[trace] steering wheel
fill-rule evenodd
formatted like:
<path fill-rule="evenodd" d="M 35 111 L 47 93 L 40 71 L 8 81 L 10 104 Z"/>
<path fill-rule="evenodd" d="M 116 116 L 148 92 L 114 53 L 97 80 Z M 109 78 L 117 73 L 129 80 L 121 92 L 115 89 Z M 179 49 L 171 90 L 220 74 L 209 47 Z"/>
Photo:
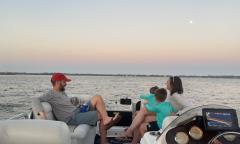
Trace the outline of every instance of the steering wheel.
<path fill-rule="evenodd" d="M 224 132 L 222 133 L 221 133 L 211 139 L 208 143 L 209 144 L 239 144 L 240 142 L 240 133 L 238 132 Z"/>

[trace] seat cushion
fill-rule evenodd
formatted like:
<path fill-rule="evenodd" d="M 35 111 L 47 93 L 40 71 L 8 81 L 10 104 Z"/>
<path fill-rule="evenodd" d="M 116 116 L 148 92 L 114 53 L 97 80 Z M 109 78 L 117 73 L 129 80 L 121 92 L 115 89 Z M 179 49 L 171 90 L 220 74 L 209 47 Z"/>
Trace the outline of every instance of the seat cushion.
<path fill-rule="evenodd" d="M 162 128 L 163 130 L 168 127 L 169 123 L 170 125 L 172 121 L 173 122 L 178 116 L 167 116 L 163 121 Z"/>
<path fill-rule="evenodd" d="M 42 104 L 44 112 L 45 112 L 46 118 L 46 119 L 51 120 L 56 120 L 53 114 L 51 105 L 50 104 L 46 102 L 42 102 L 41 104 Z"/>
<path fill-rule="evenodd" d="M 0 144 L 69 144 L 71 143 L 71 139 L 68 127 L 65 123 L 61 122 L 45 120 L 7 120 L 3 121 L 0 121 Z"/>
<path fill-rule="evenodd" d="M 56 120 L 52 111 L 52 109 L 51 105 L 47 102 L 41 102 L 43 109 L 44 112 L 47 120 Z M 42 119 L 38 116 L 38 112 L 35 111 L 36 107 L 34 105 L 32 106 L 33 114 L 34 119 Z"/>
<path fill-rule="evenodd" d="M 88 137 L 92 139 L 92 137 L 89 135 L 93 135 L 93 138 L 95 137 L 96 132 L 95 127 L 90 126 L 86 124 L 82 124 L 77 126 L 71 125 L 69 125 L 69 129 L 71 137 L 72 138 L 76 140 L 77 138 L 77 144 L 79 139 L 80 140 L 82 141 L 83 139 L 85 140 L 87 136 L 87 139 L 89 138 Z M 43 107 L 43 109 L 46 115 L 46 119 L 51 120 L 56 120 L 52 111 L 52 109 L 51 105 L 47 102 L 41 102 L 41 103 Z M 86 141 L 90 141 L 91 140 L 87 140 Z M 37 118 L 39 117 L 34 117 Z"/>
<path fill-rule="evenodd" d="M 83 138 L 87 136 L 87 134 L 92 127 L 93 126 L 90 126 L 86 124 L 80 124 L 82 125 L 74 126 L 69 126 L 70 131 L 72 132 L 71 135 L 73 137 Z"/>

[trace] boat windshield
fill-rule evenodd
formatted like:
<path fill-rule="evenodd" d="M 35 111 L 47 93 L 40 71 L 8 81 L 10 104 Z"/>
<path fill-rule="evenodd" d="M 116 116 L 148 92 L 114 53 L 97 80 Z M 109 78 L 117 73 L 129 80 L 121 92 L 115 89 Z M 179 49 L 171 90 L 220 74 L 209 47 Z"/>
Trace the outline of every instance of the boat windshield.
<path fill-rule="evenodd" d="M 192 109 L 185 110 L 184 112 L 168 125 L 163 131 L 163 133 L 168 131 L 169 130 L 186 122 L 186 121 L 190 121 L 191 120 L 195 117 L 198 116 L 202 116 L 202 109 L 207 108 L 224 109 L 233 109 L 232 107 L 220 105 L 215 105 L 211 104 L 213 105 L 204 105 L 192 108 Z M 240 111 L 236 111 L 238 118 L 240 115 Z M 239 118 L 238 120 L 238 124 L 240 124 Z"/>

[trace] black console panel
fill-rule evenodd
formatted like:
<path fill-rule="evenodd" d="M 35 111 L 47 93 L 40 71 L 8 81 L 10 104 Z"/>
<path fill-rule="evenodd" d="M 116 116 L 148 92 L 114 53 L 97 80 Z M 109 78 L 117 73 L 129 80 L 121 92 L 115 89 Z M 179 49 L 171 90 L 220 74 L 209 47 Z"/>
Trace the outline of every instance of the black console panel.
<path fill-rule="evenodd" d="M 206 144 L 213 138 L 219 134 L 223 132 L 224 131 L 216 130 L 206 130 L 204 123 L 203 117 L 201 116 L 199 116 L 195 118 L 195 119 L 188 123 L 174 128 L 168 131 L 166 135 L 166 140 L 168 144 L 177 144 L 177 142 L 175 140 L 176 133 L 180 132 L 184 132 L 188 135 L 189 139 L 189 143 L 187 144 Z M 189 135 L 189 131 L 192 126 L 196 126 L 202 129 L 203 133 L 203 135 L 201 139 L 200 140 L 196 140 L 192 139 Z M 229 142 L 227 143 L 225 139 L 225 141 L 224 144 L 232 143 L 233 144 L 240 144 L 240 140 L 238 137 L 235 141 Z M 221 138 L 220 141 L 224 142 L 224 138 L 223 137 L 221 141 Z"/>
<path fill-rule="evenodd" d="M 130 126 L 132 121 L 132 112 L 117 111 L 107 111 L 108 115 L 111 117 L 113 117 L 116 113 L 120 113 L 121 119 L 115 126 Z"/>

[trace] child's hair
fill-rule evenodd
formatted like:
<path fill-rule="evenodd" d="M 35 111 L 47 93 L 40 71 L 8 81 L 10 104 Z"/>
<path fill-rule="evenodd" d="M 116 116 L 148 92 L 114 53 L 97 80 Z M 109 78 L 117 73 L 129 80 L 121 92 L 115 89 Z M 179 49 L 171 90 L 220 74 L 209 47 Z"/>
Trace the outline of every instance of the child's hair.
<path fill-rule="evenodd" d="M 155 91 L 159 89 L 159 87 L 155 86 L 151 88 L 150 87 L 150 92 L 151 94 L 155 94 Z"/>
<path fill-rule="evenodd" d="M 161 101 L 159 102 L 164 102 L 166 100 L 167 96 L 167 91 L 163 88 L 159 88 L 161 89 L 157 89 L 155 92 L 155 96 L 156 100 Z"/>

